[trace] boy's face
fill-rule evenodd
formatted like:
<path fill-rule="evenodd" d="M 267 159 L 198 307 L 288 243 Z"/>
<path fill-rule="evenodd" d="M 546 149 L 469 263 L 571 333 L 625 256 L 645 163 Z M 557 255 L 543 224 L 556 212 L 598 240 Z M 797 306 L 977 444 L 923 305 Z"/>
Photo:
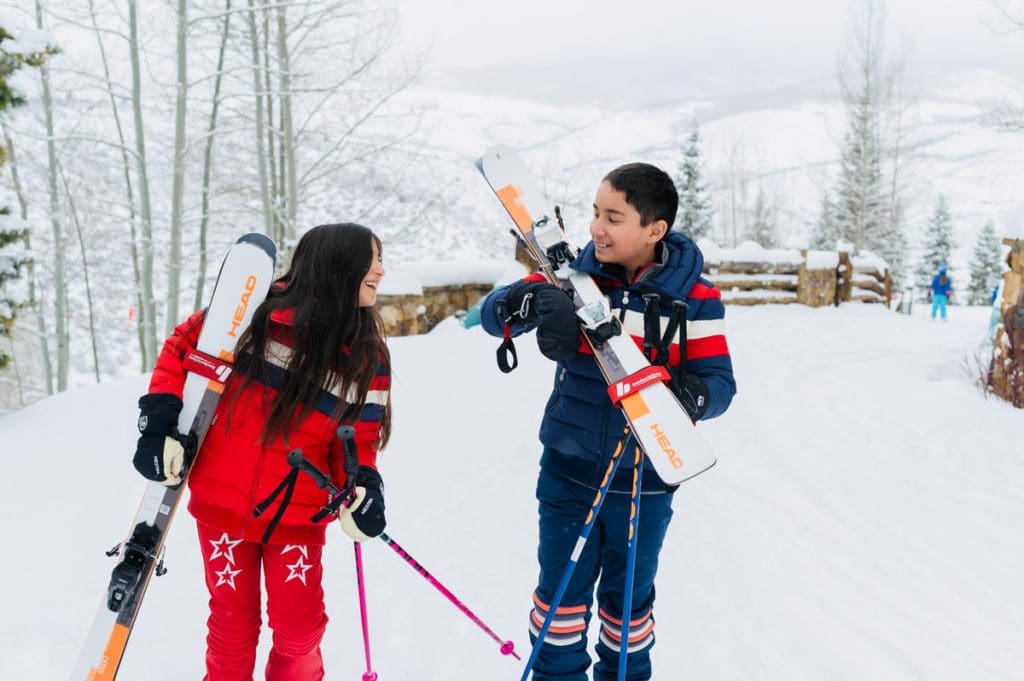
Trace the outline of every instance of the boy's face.
<path fill-rule="evenodd" d="M 596 257 L 599 262 L 607 264 L 617 264 L 623 266 L 631 278 L 639 268 L 654 260 L 655 245 L 666 233 L 668 224 L 663 220 L 657 220 L 643 227 L 639 212 L 627 202 L 625 194 L 613 188 L 606 180 L 598 187 L 593 206 L 594 211 L 590 229 L 590 234 L 595 246 Z"/>

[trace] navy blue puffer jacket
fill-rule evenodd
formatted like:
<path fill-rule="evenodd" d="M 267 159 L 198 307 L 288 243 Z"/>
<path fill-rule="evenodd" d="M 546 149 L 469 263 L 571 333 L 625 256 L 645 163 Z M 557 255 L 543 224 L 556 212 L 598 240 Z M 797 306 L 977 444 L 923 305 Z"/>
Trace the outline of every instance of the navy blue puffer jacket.
<path fill-rule="evenodd" d="M 612 310 L 621 320 L 626 331 L 642 346 L 643 338 L 643 294 L 654 292 L 662 296 L 662 308 L 667 318 L 672 298 L 688 303 L 686 370 L 702 378 L 711 394 L 704 420 L 723 414 L 728 407 L 736 390 L 724 327 L 724 310 L 719 291 L 702 276 L 703 256 L 693 241 L 677 232 L 670 232 L 658 246 L 655 262 L 641 269 L 631 281 L 626 281 L 623 267 L 599 263 L 594 256 L 594 246 L 591 241 L 572 264 L 575 269 L 594 275 L 600 289 L 609 297 Z M 540 431 L 540 439 L 545 448 L 541 460 L 542 468 L 594 488 L 598 486 L 625 427 L 625 419 L 608 397 L 606 383 L 586 343 L 581 340 L 580 351 L 567 361 L 557 363 L 553 389 L 546 405 Z M 505 321 L 498 316 L 498 301 L 508 298 L 510 285 L 490 293 L 484 303 L 481 317 L 483 328 L 492 335 L 502 337 Z M 668 489 L 645 461 L 643 492 L 663 492 Z M 622 465 L 611 486 L 613 492 L 628 492 L 631 486 L 631 473 L 627 465 Z M 670 349 L 670 366 L 679 365 L 680 349 L 676 343 Z M 512 335 L 517 336 L 533 328 L 527 324 L 512 324 Z M 535 274 L 525 278 L 530 281 L 543 281 L 543 276 Z"/>

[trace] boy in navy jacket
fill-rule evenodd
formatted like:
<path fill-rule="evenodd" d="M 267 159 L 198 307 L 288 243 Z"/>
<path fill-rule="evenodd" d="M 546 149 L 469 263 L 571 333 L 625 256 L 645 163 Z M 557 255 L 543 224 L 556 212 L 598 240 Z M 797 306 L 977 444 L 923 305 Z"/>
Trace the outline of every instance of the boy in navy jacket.
<path fill-rule="evenodd" d="M 693 421 L 716 417 L 727 409 L 736 390 L 724 329 L 724 309 L 718 289 L 701 276 L 704 258 L 693 240 L 671 230 L 678 204 L 677 190 L 668 174 L 650 164 L 634 163 L 617 168 L 606 176 L 596 192 L 589 242 L 571 266 L 594 276 L 626 331 L 642 346 L 644 293 L 659 293 L 666 317 L 673 299 L 687 302 L 686 374 L 676 395 Z M 597 488 L 626 426 L 623 414 L 610 402 L 607 386 L 587 343 L 583 340 L 572 302 L 565 293 L 536 274 L 490 293 L 484 303 L 481 319 L 486 332 L 501 337 L 508 323 L 513 336 L 536 328 L 541 353 L 557 362 L 553 391 L 546 405 L 540 431 L 543 448 L 538 485 L 540 574 L 530 617 L 531 642 L 535 641 Z M 586 636 L 595 584 L 601 624 L 594 681 L 616 680 L 619 653 L 632 471 L 620 466 L 535 663 L 534 680 L 585 681 L 590 664 Z M 651 679 L 650 650 L 654 643 L 654 581 L 661 547 L 672 513 L 673 489 L 663 484 L 645 459 L 628 652 L 628 680 Z M 670 349 L 669 371 L 680 364 L 681 349 L 674 343 Z M 501 318 L 500 308 L 513 314 L 509 319 Z"/>

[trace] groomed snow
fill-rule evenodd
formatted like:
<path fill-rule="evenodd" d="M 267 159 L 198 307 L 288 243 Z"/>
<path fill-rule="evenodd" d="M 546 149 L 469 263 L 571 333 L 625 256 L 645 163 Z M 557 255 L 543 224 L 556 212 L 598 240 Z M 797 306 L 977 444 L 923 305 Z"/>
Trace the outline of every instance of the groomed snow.
<path fill-rule="evenodd" d="M 876 306 L 853 304 L 816 310 L 794 305 L 728 309 L 729 335 L 740 391 L 728 414 L 702 427 L 720 457 L 717 467 L 685 484 L 677 496 L 658 581 L 656 679 L 819 681 L 1017 680 L 1024 665 L 1024 581 L 1020 580 L 1024 554 L 1024 413 L 980 395 L 964 370 L 985 333 L 989 310 L 951 307 L 949 323 L 899 316 Z M 393 339 L 395 436 L 381 463 L 388 494 L 389 533 L 496 631 L 527 653 L 526 620 L 535 576 L 537 427 L 553 371 L 527 336 L 518 343 L 521 367 L 506 377 L 493 366 L 496 340 L 447 320 L 428 336 Z M 5 468 L 0 480 L 0 509 L 6 544 L 0 579 L 5 586 L 0 619 L 0 679 L 66 680 L 113 563 L 102 552 L 121 539 L 144 486 L 129 464 L 135 438 L 136 399 L 147 383 L 143 377 L 62 394 L 0 419 Z M 374 666 L 385 681 L 517 679 L 521 668 L 384 545 L 374 541 L 365 547 Z M 168 574 L 152 584 L 119 678 L 161 681 L 202 678 L 206 598 L 193 524 L 184 510 L 174 525 L 167 552 Z M 329 625 L 324 644 L 328 679 L 358 679 L 363 669 L 351 546 L 332 528 L 326 560 Z"/>

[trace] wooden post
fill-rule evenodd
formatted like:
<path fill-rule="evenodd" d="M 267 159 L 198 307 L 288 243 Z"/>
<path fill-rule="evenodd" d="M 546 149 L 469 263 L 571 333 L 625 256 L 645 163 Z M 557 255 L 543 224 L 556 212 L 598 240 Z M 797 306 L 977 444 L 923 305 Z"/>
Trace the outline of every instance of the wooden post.
<path fill-rule="evenodd" d="M 993 393 L 1019 408 L 1024 408 L 1024 239 L 1004 239 L 1003 243 L 1011 248 L 1007 260 L 1010 270 L 1004 274 L 1001 307 L 1001 325 L 997 331 L 994 343 L 989 385 Z"/>
<path fill-rule="evenodd" d="M 839 251 L 839 264 L 837 270 L 837 280 L 835 304 L 838 306 L 841 302 L 849 302 L 852 297 L 852 284 L 854 271 L 849 252 Z"/>

